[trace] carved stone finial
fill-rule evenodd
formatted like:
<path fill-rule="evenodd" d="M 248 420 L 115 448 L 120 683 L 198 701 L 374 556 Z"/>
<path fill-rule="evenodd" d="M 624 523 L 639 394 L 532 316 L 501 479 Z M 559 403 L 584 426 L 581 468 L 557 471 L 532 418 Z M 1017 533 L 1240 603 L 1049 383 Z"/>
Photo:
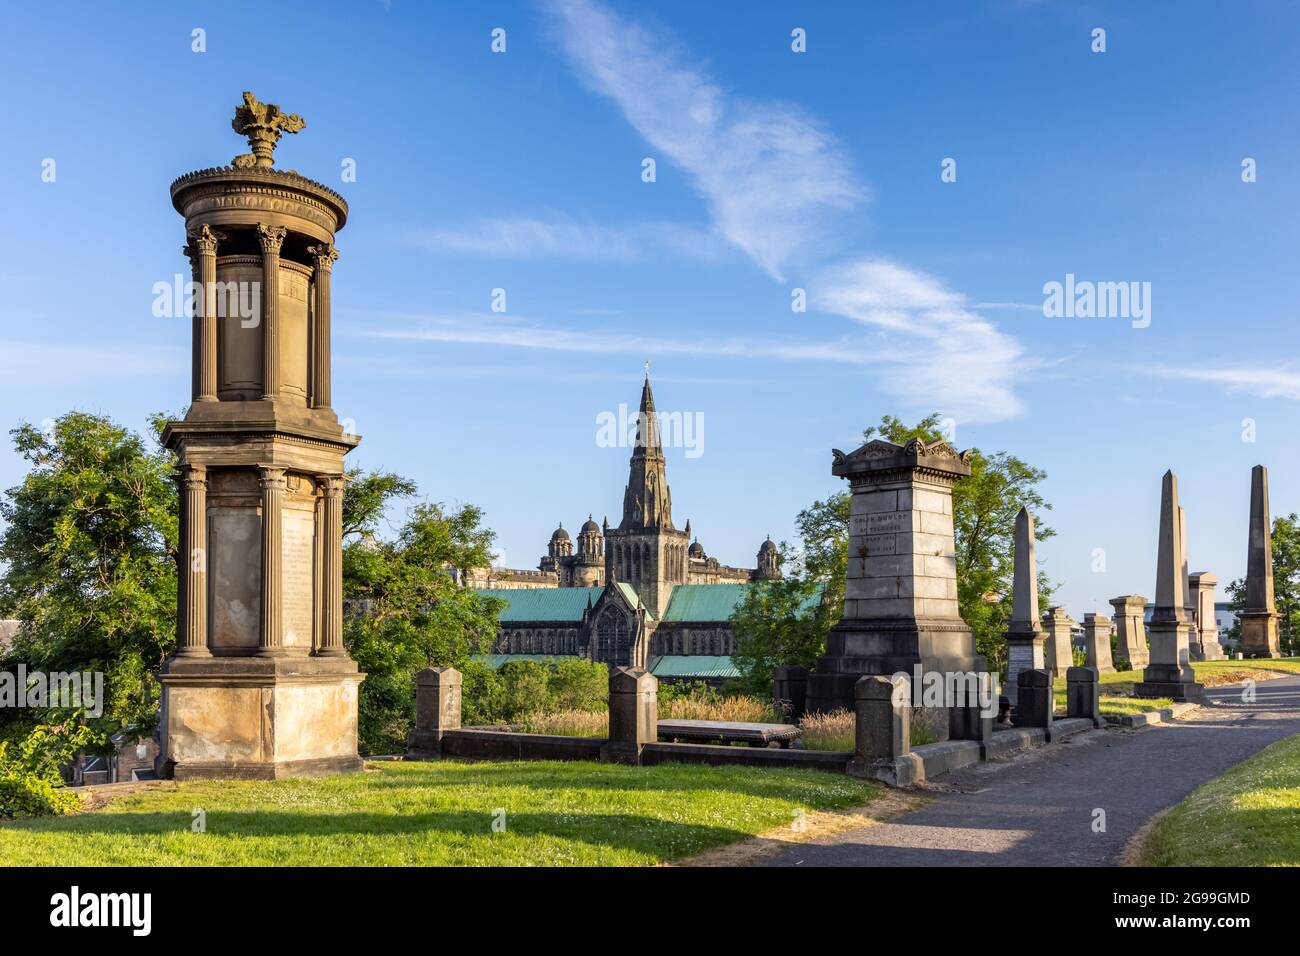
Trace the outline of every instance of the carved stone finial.
<path fill-rule="evenodd" d="M 252 92 L 244 91 L 242 105 L 236 108 L 232 126 L 235 132 L 247 136 L 252 153 L 236 156 L 231 162 L 236 168 L 269 167 L 274 164 L 273 153 L 282 133 L 296 133 L 305 128 L 306 122 L 297 114 L 285 114 L 278 105 L 261 103 Z"/>

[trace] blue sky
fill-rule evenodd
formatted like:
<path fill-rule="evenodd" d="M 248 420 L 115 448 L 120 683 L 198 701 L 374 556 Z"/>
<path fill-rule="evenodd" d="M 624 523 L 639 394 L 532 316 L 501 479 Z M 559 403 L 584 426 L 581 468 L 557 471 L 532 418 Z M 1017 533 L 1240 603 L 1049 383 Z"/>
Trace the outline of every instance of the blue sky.
<path fill-rule="evenodd" d="M 668 450 L 675 513 L 721 561 L 749 565 L 764 536 L 790 537 L 796 511 L 836 488 L 829 449 L 855 447 L 862 428 L 890 412 L 912 420 L 934 410 L 954 420 L 958 446 L 1010 451 L 1045 469 L 1055 537 L 1038 554 L 1075 618 L 1121 593 L 1153 593 L 1160 475 L 1171 466 L 1180 478 L 1192 566 L 1228 580 L 1244 572 L 1250 466 L 1268 464 L 1274 513 L 1297 510 L 1297 215 L 1300 199 L 1300 12 L 1289 3 L 657 3 L 393 3 L 33 5 L 9 9 L 0 48 L 9 136 L 0 160 L 0 419 L 6 427 L 86 408 L 141 427 L 150 411 L 183 407 L 188 392 L 188 322 L 152 317 L 152 285 L 188 268 L 167 185 L 182 172 L 226 163 L 246 147 L 228 126 L 242 89 L 307 117 L 307 130 L 282 141 L 276 161 L 341 190 L 353 208 L 334 275 L 335 407 L 364 437 L 352 460 L 412 476 L 430 499 L 481 504 L 510 567 L 534 567 L 555 524 L 619 513 L 629 450 L 597 445 L 597 416 L 635 402 L 648 357 L 659 407 L 703 420 L 702 455 Z M 1151 284 L 1149 327 L 1121 318 L 1044 318 L 1043 285 L 1066 278 Z M 18 482 L 22 464 L 8 447 L 0 451 L 0 485 Z M 791 289 L 807 289 L 808 311 L 792 312 Z M 807 53 L 791 51 L 792 29 L 806 30 Z M 506 30 L 506 52 L 490 51 L 492 29 Z M 506 290 L 507 312 L 489 310 L 495 288 Z M 356 160 L 356 182 L 340 182 L 343 160 Z M 1242 159 L 1256 161 L 1257 182 L 1242 182 Z M 194 28 L 206 30 L 206 53 L 191 51 Z M 944 159 L 956 160 L 956 182 L 940 181 Z M 1106 30 L 1106 52 L 1092 53 L 1094 28 Z M 41 181 L 44 159 L 56 160 L 56 182 Z M 656 160 L 656 181 L 642 182 L 644 158 Z"/>

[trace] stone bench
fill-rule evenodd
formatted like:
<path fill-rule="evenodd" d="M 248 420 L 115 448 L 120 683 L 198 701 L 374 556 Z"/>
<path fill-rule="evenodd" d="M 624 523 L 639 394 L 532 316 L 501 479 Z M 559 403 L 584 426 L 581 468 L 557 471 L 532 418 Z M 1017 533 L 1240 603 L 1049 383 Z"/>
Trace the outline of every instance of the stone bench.
<path fill-rule="evenodd" d="M 659 739 L 669 742 L 707 742 L 720 741 L 725 744 L 744 743 L 752 747 L 766 747 L 775 741 L 782 749 L 786 749 L 802 732 L 795 725 L 776 723 L 757 723 L 677 719 L 658 721 L 657 732 Z"/>

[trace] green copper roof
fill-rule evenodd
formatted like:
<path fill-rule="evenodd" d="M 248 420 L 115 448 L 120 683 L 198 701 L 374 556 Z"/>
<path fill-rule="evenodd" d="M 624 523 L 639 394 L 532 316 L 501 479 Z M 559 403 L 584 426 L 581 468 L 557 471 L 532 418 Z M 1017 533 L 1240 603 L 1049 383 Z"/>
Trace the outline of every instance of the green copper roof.
<path fill-rule="evenodd" d="M 479 589 L 478 594 L 499 598 L 508 603 L 499 616 L 500 622 L 534 622 L 553 621 L 580 622 L 589 600 L 593 605 L 603 591 L 602 587 L 582 588 Z"/>
<path fill-rule="evenodd" d="M 673 588 L 668 606 L 662 617 L 663 622 L 719 622 L 728 620 L 735 608 L 743 601 L 749 585 L 744 583 L 722 583 L 724 584 L 678 585 Z"/>
<path fill-rule="evenodd" d="M 475 659 L 483 662 L 493 669 L 499 669 L 503 664 L 514 661 L 532 661 L 542 663 L 546 663 L 575 658 L 571 655 L 519 654 L 491 654 L 487 655 L 477 655 Z"/>
<path fill-rule="evenodd" d="M 666 655 L 652 658 L 650 664 L 650 672 L 657 677 L 731 678 L 740 676 L 730 657 L 701 655 L 677 656 Z M 710 587 L 714 585 L 701 585 L 697 587 Z"/>

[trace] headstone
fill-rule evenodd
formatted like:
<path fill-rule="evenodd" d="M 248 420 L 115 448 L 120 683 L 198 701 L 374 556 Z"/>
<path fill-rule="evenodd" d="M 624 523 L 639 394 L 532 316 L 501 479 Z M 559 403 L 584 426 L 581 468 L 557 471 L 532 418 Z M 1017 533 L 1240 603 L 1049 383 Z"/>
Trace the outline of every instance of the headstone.
<path fill-rule="evenodd" d="M 346 224 L 348 205 L 334 190 L 290 170 L 273 169 L 273 150 L 282 133 L 302 130 L 303 119 L 245 93 L 233 127 L 248 136 L 253 152 L 236 157 L 232 163 L 185 174 L 171 184 L 170 201 L 184 219 L 195 286 L 190 403 L 183 419 L 167 423 L 161 442 L 177 456 L 180 488 L 178 646 L 158 672 L 162 690 L 158 776 L 270 778 L 361 770 L 357 747 L 358 688 L 364 677 L 343 647 L 342 526 L 344 456 L 359 443 L 332 410 L 330 292 L 335 233 Z"/>
<path fill-rule="evenodd" d="M 658 712 L 657 695 L 657 679 L 647 671 L 625 667 L 610 668 L 609 683 L 609 733 L 607 742 L 600 750 L 599 758 L 601 762 L 640 764 L 642 746 L 657 741 Z"/>
<path fill-rule="evenodd" d="M 1100 681 L 1096 668 L 1090 666 L 1080 667 L 1075 666 L 1067 670 L 1067 717 L 1091 719 L 1095 727 L 1101 727 L 1104 723 L 1100 710 Z"/>
<path fill-rule="evenodd" d="M 1115 608 L 1114 621 L 1117 633 L 1116 650 L 1116 661 L 1126 663 L 1131 670 L 1142 669 L 1149 661 L 1149 652 L 1145 626 L 1145 611 L 1147 599 L 1140 595 L 1126 595 L 1111 599 L 1109 603 Z"/>
<path fill-rule="evenodd" d="M 1186 600 L 1187 577 L 1181 565 L 1182 550 L 1177 478 L 1172 471 L 1167 471 L 1162 482 L 1155 606 L 1149 627 L 1151 644 L 1150 662 L 1144 670 L 1144 680 L 1135 685 L 1134 696 L 1153 698 L 1167 697 L 1177 701 L 1200 701 L 1203 695 L 1203 685 L 1197 683 L 1190 661 L 1189 628 L 1186 618 Z"/>
<path fill-rule="evenodd" d="M 809 673 L 807 669 L 798 665 L 782 665 L 774 668 L 773 683 L 773 704 L 787 721 L 796 721 L 806 713 L 807 684 Z"/>
<path fill-rule="evenodd" d="M 1045 667 L 1044 649 L 1045 637 L 1040 620 L 1038 604 L 1038 571 L 1036 559 L 1036 541 L 1032 514 L 1023 506 L 1017 515 L 1015 527 L 1012 613 L 1005 636 L 1007 644 L 1007 677 L 1005 693 L 1013 705 L 1018 696 L 1017 683 L 1019 674 L 1026 670 Z"/>
<path fill-rule="evenodd" d="M 882 779 L 896 786 L 905 786 L 916 781 L 918 773 L 917 762 L 905 759 L 910 752 L 911 681 L 901 673 L 887 677 L 872 675 L 861 677 L 855 685 L 855 753 L 845 769 L 852 776 Z"/>
<path fill-rule="evenodd" d="M 1209 572 L 1199 572 L 1189 575 L 1189 590 L 1192 596 L 1192 606 L 1194 610 L 1196 628 L 1194 641 L 1190 646 L 1192 661 L 1207 661 L 1224 660 L 1226 656 L 1219 638 L 1219 631 L 1215 609 L 1215 591 L 1217 584 L 1217 577 Z"/>
<path fill-rule="evenodd" d="M 973 632 L 961 618 L 958 607 L 952 497 L 952 485 L 970 474 L 969 453 L 959 453 L 946 443 L 914 439 L 903 445 L 875 439 L 848 455 L 834 450 L 833 474 L 849 480 L 852 491 L 845 604 L 842 619 L 830 633 L 825 654 L 820 657 L 808 685 L 808 711 L 825 712 L 855 706 L 855 684 L 861 676 L 912 673 L 915 666 L 943 674 L 984 672 L 987 665 L 976 652 Z M 950 713 L 949 732 L 966 733 L 980 724 Z"/>
<path fill-rule="evenodd" d="M 1042 728 L 1049 743 L 1052 739 L 1052 727 L 1055 705 L 1054 700 L 1053 675 L 1046 669 L 1032 669 L 1021 673 L 1018 686 L 1017 709 L 1015 723 L 1018 727 Z"/>
<path fill-rule="evenodd" d="M 1111 621 L 1103 615 L 1089 612 L 1085 614 L 1084 625 L 1086 666 L 1095 669 L 1099 674 L 1116 672 L 1112 661 L 1111 632 L 1112 630 Z"/>
<path fill-rule="evenodd" d="M 415 725 L 408 737 L 408 752 L 412 754 L 427 755 L 440 753 L 443 733 L 460 728 L 462 708 L 462 674 L 452 667 L 430 667 L 416 674 L 416 710 Z"/>
<path fill-rule="evenodd" d="M 1044 630 L 1047 636 L 1045 646 L 1045 666 L 1056 677 L 1063 677 L 1068 668 L 1074 665 L 1072 635 L 1075 622 L 1062 608 L 1053 606 L 1043 616 Z"/>
<path fill-rule="evenodd" d="M 1245 607 L 1239 614 L 1241 637 L 1240 649 L 1246 658 L 1277 658 L 1281 656 L 1278 617 L 1275 604 L 1267 469 L 1260 464 L 1252 469 Z"/>

